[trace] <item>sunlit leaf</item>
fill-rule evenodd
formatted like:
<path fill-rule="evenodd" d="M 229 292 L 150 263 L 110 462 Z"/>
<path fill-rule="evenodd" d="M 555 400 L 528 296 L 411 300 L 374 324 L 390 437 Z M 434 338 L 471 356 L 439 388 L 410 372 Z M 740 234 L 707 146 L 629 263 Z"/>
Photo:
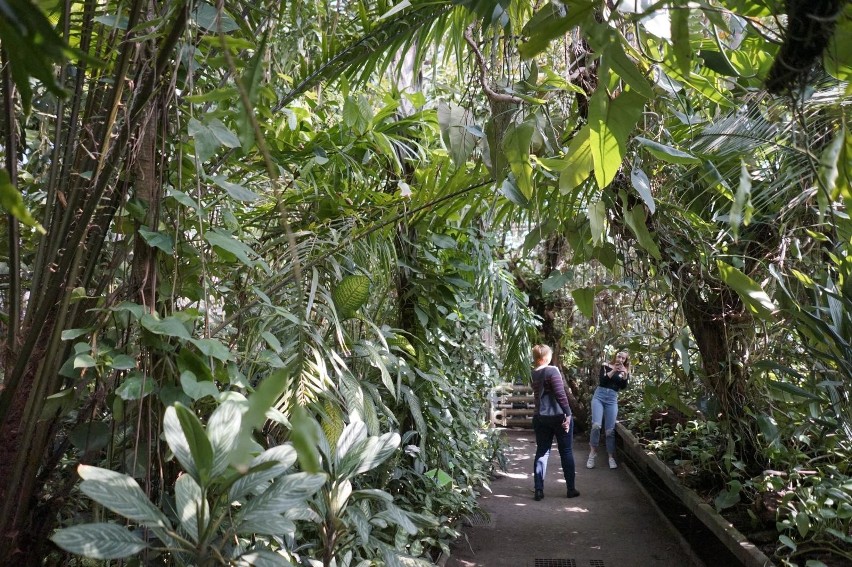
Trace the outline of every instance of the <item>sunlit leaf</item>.
<path fill-rule="evenodd" d="M 590 129 L 589 140 L 594 168 L 595 178 L 599 187 L 604 188 L 608 186 L 620 169 L 626 151 L 628 138 L 641 115 L 644 105 L 644 98 L 627 90 L 611 101 L 605 90 L 599 88 L 592 96 L 590 101 L 589 120 Z"/>
<path fill-rule="evenodd" d="M 643 170 L 639 166 L 634 166 L 631 171 L 631 183 L 643 200 L 652 215 L 655 211 L 655 202 L 651 190 L 650 180 Z"/>
<path fill-rule="evenodd" d="M 722 280 L 737 293 L 752 312 L 764 319 L 769 319 L 776 308 L 766 292 L 761 288 L 759 284 L 736 268 L 724 262 L 717 260 L 717 264 Z"/>
<path fill-rule="evenodd" d="M 648 150 L 654 156 L 666 162 L 678 164 L 696 164 L 701 163 L 700 159 L 688 153 L 670 146 L 639 136 L 637 136 L 633 139 L 638 142 Z"/>
<path fill-rule="evenodd" d="M 594 166 L 590 143 L 590 126 L 587 124 L 580 129 L 571 141 L 565 159 L 565 166 L 560 175 L 559 180 L 559 189 L 562 194 L 567 194 L 588 178 Z"/>
<path fill-rule="evenodd" d="M 549 2 L 528 21 L 522 31 L 522 35 L 529 38 L 518 47 L 519 52 L 523 58 L 531 58 L 545 50 L 550 44 L 552 40 L 563 36 L 573 28 L 591 19 L 597 6 L 597 2 L 581 0 L 569 0 L 565 2 Z"/>
<path fill-rule="evenodd" d="M 129 476 L 111 470 L 80 464 L 77 470 L 83 481 L 80 485 L 80 490 L 89 497 L 103 506 L 124 517 L 152 528 L 169 528 L 170 524 L 168 519 L 158 508 L 153 505 L 135 480 Z"/>
<path fill-rule="evenodd" d="M 125 527 L 110 523 L 91 523 L 72 526 L 58 530 L 49 538 L 58 546 L 68 552 L 85 557 L 96 559 L 122 559 L 133 555 L 146 548 L 147 544 Z"/>

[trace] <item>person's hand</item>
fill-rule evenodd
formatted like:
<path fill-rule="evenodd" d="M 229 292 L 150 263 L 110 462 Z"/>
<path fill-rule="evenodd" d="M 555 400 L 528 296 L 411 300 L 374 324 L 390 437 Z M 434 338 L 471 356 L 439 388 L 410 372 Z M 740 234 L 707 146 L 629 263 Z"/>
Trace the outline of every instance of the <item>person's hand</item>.
<path fill-rule="evenodd" d="M 565 431 L 569 431 L 571 422 L 571 418 L 570 416 L 566 416 L 563 421 L 562 426 Z"/>

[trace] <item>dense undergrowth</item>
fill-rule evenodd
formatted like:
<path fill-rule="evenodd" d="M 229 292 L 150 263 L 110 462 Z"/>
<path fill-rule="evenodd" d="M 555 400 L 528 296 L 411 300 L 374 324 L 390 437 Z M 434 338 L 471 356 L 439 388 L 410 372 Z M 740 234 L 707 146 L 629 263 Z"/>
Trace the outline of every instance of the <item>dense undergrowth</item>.
<path fill-rule="evenodd" d="M 650 407 L 643 404 L 640 396 L 634 395 L 626 407 L 626 424 L 642 445 L 666 463 L 682 484 L 692 490 L 716 510 L 768 556 L 781 565 L 842 567 L 852 562 L 852 478 L 850 468 L 852 443 L 835 422 L 803 415 L 799 424 L 775 424 L 778 429 L 765 436 L 763 459 L 766 467 L 756 475 L 748 473 L 746 467 L 733 450 L 734 445 L 722 424 L 699 415 L 690 417 L 671 407 Z"/>

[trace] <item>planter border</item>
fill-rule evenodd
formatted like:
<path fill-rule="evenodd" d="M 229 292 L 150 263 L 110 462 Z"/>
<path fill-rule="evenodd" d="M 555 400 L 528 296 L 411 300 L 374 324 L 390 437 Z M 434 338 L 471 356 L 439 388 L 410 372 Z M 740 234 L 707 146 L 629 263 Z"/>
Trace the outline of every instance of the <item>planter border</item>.
<path fill-rule="evenodd" d="M 775 567 L 774 563 L 729 522 L 719 514 L 716 510 L 701 499 L 691 490 L 683 486 L 668 466 L 652 453 L 644 449 L 630 431 L 620 423 L 616 423 L 616 430 L 623 442 L 622 449 L 638 464 L 642 466 L 662 480 L 666 487 L 718 538 L 745 567 Z"/>

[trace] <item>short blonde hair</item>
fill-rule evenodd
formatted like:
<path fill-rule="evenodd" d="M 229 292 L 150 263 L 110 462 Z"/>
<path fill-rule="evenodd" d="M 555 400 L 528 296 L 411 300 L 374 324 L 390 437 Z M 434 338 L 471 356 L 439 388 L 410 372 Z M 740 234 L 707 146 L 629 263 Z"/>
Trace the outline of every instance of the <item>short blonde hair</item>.
<path fill-rule="evenodd" d="M 534 361 L 540 361 L 552 356 L 552 349 L 548 345 L 538 344 L 532 348 L 532 353 Z"/>

